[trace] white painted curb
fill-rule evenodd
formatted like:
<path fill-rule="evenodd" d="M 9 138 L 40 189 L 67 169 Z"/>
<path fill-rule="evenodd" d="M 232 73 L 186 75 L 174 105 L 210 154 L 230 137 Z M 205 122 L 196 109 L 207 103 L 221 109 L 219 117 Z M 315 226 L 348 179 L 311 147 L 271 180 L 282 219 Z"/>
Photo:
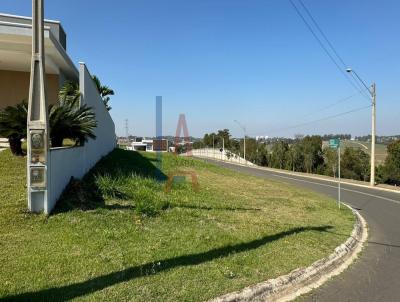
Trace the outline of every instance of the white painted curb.
<path fill-rule="evenodd" d="M 263 170 L 276 173 L 306 178 L 318 180 L 327 182 L 332 183 L 338 183 L 338 180 L 332 177 L 326 176 L 323 177 L 316 174 L 307 174 L 299 172 L 294 172 L 272 168 L 264 167 L 253 164 L 252 166 L 239 163 L 230 162 L 218 159 L 201 157 L 197 157 L 200 159 L 209 159 L 224 163 L 246 167 L 246 166 L 260 170 Z M 364 188 L 374 190 L 387 192 L 400 194 L 400 190 L 398 189 L 383 188 L 378 186 L 373 187 L 369 185 L 356 183 L 350 180 L 345 179 L 341 178 L 341 184 L 347 185 Z"/>
<path fill-rule="evenodd" d="M 245 288 L 243 290 L 231 293 L 209 300 L 209 302 L 274 301 L 289 301 L 314 289 L 320 286 L 332 277 L 337 275 L 344 271 L 357 257 L 361 251 L 368 237 L 367 225 L 364 219 L 357 211 L 346 205 L 352 210 L 356 218 L 353 230 L 349 238 L 342 244 L 335 249 L 334 252 L 327 257 L 315 262 L 310 267 L 296 269 L 286 275 L 273 279 L 268 280 Z"/>

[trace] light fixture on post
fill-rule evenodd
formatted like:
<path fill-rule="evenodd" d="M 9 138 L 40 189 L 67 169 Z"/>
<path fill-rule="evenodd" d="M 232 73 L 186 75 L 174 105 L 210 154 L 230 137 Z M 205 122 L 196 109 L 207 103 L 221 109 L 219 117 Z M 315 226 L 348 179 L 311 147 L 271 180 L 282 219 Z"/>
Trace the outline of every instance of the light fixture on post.
<path fill-rule="evenodd" d="M 28 207 L 31 212 L 43 212 L 48 213 L 47 202 L 48 196 L 48 175 L 49 171 L 48 166 L 48 156 L 49 152 L 48 143 L 48 119 L 46 93 L 44 34 L 44 0 L 32 0 L 32 52 L 30 82 L 29 95 L 27 128 L 27 173 Z"/>
<path fill-rule="evenodd" d="M 357 78 L 369 92 L 371 97 L 372 112 L 371 123 L 372 121 L 371 130 L 371 153 L 370 155 L 371 159 L 370 168 L 371 172 L 370 181 L 370 185 L 373 186 L 375 185 L 375 158 L 376 124 L 376 86 L 374 82 L 371 86 L 372 87 L 368 87 L 365 83 L 353 69 L 349 68 L 345 69 L 349 73 L 353 73 Z"/>

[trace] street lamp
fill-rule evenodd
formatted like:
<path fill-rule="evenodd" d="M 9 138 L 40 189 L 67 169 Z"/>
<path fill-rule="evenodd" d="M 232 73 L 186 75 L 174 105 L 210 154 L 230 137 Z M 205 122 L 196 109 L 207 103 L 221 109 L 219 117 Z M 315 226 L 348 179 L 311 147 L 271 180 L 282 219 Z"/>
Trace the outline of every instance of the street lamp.
<path fill-rule="evenodd" d="M 244 134 L 244 156 L 245 164 L 247 164 L 246 159 L 246 130 L 245 126 L 242 125 L 239 121 L 235 120 L 233 121 L 238 124 L 241 129 L 243 130 Z"/>
<path fill-rule="evenodd" d="M 368 87 L 355 71 L 350 68 L 349 68 L 345 70 L 349 73 L 353 73 L 368 91 L 370 93 L 372 106 L 372 116 L 371 137 L 371 173 L 370 182 L 371 186 L 375 186 L 375 150 L 376 128 L 376 87 L 375 83 L 372 83 L 371 87 Z"/>

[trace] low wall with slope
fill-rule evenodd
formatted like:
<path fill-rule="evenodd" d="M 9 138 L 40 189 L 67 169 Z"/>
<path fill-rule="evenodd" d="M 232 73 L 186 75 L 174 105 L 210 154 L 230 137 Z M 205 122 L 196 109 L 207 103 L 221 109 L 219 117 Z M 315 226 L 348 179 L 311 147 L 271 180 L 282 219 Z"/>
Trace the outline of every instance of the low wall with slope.
<path fill-rule="evenodd" d="M 80 80 L 79 86 L 82 95 L 81 104 L 86 104 L 92 108 L 96 115 L 97 126 L 94 132 L 97 139 L 90 139 L 82 147 L 68 148 L 54 148 L 50 149 L 49 158 L 49 182 L 46 213 L 51 212 L 60 196 L 72 177 L 77 178 L 81 178 L 104 156 L 113 150 L 116 146 L 115 125 L 99 94 L 96 86 L 85 64 L 80 62 L 80 68 L 79 72 Z"/>

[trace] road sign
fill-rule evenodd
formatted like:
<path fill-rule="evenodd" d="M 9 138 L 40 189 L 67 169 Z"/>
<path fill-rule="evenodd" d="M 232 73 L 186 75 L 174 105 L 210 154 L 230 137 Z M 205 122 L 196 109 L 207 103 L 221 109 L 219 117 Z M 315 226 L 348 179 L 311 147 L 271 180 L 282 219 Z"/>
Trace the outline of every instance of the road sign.
<path fill-rule="evenodd" d="M 336 139 L 331 139 L 329 140 L 329 144 L 330 148 L 335 149 L 337 149 L 340 145 L 340 141 L 337 137 Z"/>

